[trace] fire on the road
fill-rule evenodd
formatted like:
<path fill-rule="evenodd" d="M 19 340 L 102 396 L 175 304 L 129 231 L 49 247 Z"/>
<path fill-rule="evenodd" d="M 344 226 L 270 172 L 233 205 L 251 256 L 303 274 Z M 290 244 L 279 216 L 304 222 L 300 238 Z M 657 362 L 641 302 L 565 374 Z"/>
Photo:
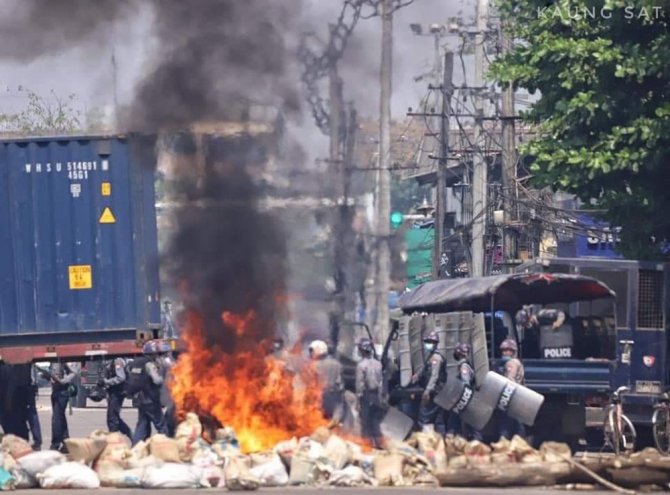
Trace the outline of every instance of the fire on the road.
<path fill-rule="evenodd" d="M 243 452 L 251 452 L 269 449 L 278 442 L 296 436 L 309 435 L 317 428 L 326 424 L 320 408 L 321 396 L 316 375 L 308 370 L 300 374 L 305 388 L 294 390 L 293 376 L 285 371 L 283 363 L 266 357 L 263 351 L 265 347 L 262 336 L 268 334 L 257 327 L 260 323 L 253 312 L 240 316 L 225 312 L 221 315 L 223 326 L 234 331 L 236 337 L 236 348 L 233 355 L 217 345 L 208 346 L 204 337 L 202 318 L 196 313 L 190 311 L 183 336 L 187 350 L 179 359 L 173 371 L 171 391 L 179 413 L 183 414 L 189 411 L 212 416 L 224 425 L 232 427 L 236 432 Z"/>

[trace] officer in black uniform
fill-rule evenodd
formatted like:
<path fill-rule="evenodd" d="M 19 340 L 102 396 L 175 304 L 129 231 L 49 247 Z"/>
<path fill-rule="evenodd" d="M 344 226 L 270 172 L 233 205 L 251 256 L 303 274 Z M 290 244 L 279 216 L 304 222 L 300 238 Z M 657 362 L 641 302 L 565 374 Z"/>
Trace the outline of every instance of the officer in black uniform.
<path fill-rule="evenodd" d="M 469 360 L 471 350 L 469 345 L 465 343 L 458 343 L 454 350 L 453 356 L 457 363 L 457 379 L 464 383 L 468 388 L 475 389 L 475 372 L 473 367 Z M 482 441 L 482 437 L 481 433 L 462 421 L 458 413 L 452 411 L 449 416 L 447 427 L 447 434 L 458 435 L 468 440 L 477 440 Z"/>
<path fill-rule="evenodd" d="M 446 381 L 446 359 L 437 350 L 437 346 L 439 342 L 439 337 L 435 331 L 431 331 L 423 340 L 424 344 L 424 350 L 427 355 L 426 361 L 419 373 L 414 375 L 412 382 L 419 385 L 423 391 L 419 411 L 418 425 L 424 431 L 428 425 L 433 425 L 435 430 L 442 434 L 445 434 L 444 415 L 444 411 L 433 401 L 434 397 L 438 394 Z"/>
<path fill-rule="evenodd" d="M 125 369 L 126 363 L 123 358 L 119 357 L 109 363 L 105 370 L 105 378 L 98 381 L 98 386 L 104 387 L 107 391 L 107 427 L 110 432 L 120 432 L 132 440 L 132 432 L 130 428 L 123 420 L 120 415 L 125 397 L 125 383 L 127 378 Z"/>
<path fill-rule="evenodd" d="M 71 363 L 54 363 L 51 367 L 50 376 L 49 376 L 52 386 L 51 400 L 52 408 L 52 437 L 50 449 L 65 452 L 67 451 L 63 441 L 69 437 L 69 433 L 66 415 L 66 409 L 71 396 L 76 395 L 76 388 L 73 383 L 76 377 L 76 374 Z"/>
<path fill-rule="evenodd" d="M 358 345 L 359 351 L 363 359 L 356 365 L 356 378 L 355 383 L 356 393 L 360 406 L 360 416 L 362 435 L 370 440 L 374 448 L 382 448 L 382 437 L 380 426 L 384 412 L 382 405 L 383 401 L 383 379 L 381 362 L 373 358 L 373 345 L 369 338 L 362 338 Z"/>
<path fill-rule="evenodd" d="M 148 438 L 151 434 L 152 423 L 158 433 L 164 434 L 168 433 L 167 427 L 161 406 L 161 388 L 164 380 L 160 368 L 161 353 L 169 352 L 170 348 L 164 341 L 154 341 L 146 342 L 143 348 L 144 356 L 134 359 L 129 367 L 126 388 L 127 394 L 133 397 L 133 404 L 138 408 L 138 420 L 132 440 L 133 445 Z"/>

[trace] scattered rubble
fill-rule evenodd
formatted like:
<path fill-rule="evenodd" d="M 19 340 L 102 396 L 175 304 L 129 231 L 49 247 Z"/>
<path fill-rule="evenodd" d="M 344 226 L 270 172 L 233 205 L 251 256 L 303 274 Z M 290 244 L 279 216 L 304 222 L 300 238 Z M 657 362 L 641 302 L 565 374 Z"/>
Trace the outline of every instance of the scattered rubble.
<path fill-rule="evenodd" d="M 0 490 L 31 488 L 90 488 L 105 487 L 128 488 L 226 488 L 230 490 L 255 490 L 261 487 L 304 485 L 347 487 L 380 486 L 467 486 L 488 487 L 535 486 L 560 487 L 566 490 L 591 490 L 603 486 L 624 493 L 633 493 L 631 489 L 646 490 L 668 486 L 670 482 L 670 457 L 665 457 L 650 448 L 623 458 L 602 454 L 584 454 L 573 457 L 567 445 L 547 441 L 536 451 L 519 436 L 489 445 L 452 436 L 443 437 L 435 432 L 415 433 L 405 442 L 390 441 L 385 451 L 369 451 L 326 428 L 317 429 L 310 437 L 294 438 L 279 443 L 271 451 L 242 454 L 234 431 L 229 428 L 218 429 L 211 443 L 203 439 L 203 429 L 196 415 L 190 414 L 179 426 L 175 440 L 158 434 L 132 448 L 128 439 L 120 433 L 94 432 L 88 438 L 67 439 L 68 456 L 52 451 L 33 452 L 26 441 L 13 435 L 4 436 L 0 445 Z"/>

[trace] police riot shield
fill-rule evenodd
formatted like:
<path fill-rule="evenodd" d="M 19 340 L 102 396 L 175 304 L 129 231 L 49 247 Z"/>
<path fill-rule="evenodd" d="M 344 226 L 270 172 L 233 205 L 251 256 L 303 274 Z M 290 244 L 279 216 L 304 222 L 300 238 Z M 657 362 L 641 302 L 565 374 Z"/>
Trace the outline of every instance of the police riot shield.
<path fill-rule="evenodd" d="M 400 369 L 400 380 L 401 386 L 406 387 L 410 385 L 413 374 L 420 370 L 423 364 L 423 355 L 422 334 L 424 322 L 422 315 L 415 315 L 413 316 L 404 316 L 399 320 L 398 341 L 398 358 Z"/>
<path fill-rule="evenodd" d="M 380 428 L 384 437 L 400 441 L 405 440 L 411 431 L 414 425 L 413 419 L 394 407 L 390 407 L 387 411 L 381 423 Z"/>
<path fill-rule="evenodd" d="M 412 369 L 409 338 L 409 328 L 411 317 L 409 316 L 404 316 L 399 319 L 398 336 L 398 362 L 400 370 L 400 380 L 401 386 L 406 387 L 410 383 L 412 375 Z"/>
<path fill-rule="evenodd" d="M 538 413 L 544 401 L 544 396 L 495 372 L 488 372 L 479 390 L 479 394 L 482 400 L 493 407 L 498 409 L 528 426 L 533 426 Z"/>
<path fill-rule="evenodd" d="M 551 325 L 540 325 L 540 345 L 542 357 L 546 359 L 569 359 L 573 358 L 573 331 L 571 324 L 564 324 L 556 329 Z"/>
<path fill-rule="evenodd" d="M 480 394 L 453 376 L 448 376 L 446 384 L 434 399 L 435 403 L 444 409 L 459 415 L 462 421 L 471 426 L 477 430 L 482 430 L 490 420 L 494 411 L 494 407 L 485 401 Z"/>
<path fill-rule="evenodd" d="M 453 351 L 458 343 L 466 343 L 471 346 L 472 354 L 470 359 L 476 374 L 476 382 L 480 385 L 489 369 L 489 362 L 485 327 L 483 314 L 475 314 L 469 311 L 436 314 L 426 317 L 427 330 L 435 330 L 440 337 L 440 344 L 437 349 L 447 360 L 447 376 L 455 376 L 457 363 L 453 356 Z"/>

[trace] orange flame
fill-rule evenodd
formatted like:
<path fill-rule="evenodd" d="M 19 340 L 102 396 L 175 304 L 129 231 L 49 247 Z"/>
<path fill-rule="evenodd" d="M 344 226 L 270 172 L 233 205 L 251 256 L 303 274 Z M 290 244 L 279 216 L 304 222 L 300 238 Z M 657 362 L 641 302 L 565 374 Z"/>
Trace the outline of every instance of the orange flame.
<path fill-rule="evenodd" d="M 294 376 L 286 370 L 284 362 L 264 356 L 267 343 L 262 337 L 268 333 L 262 331 L 253 311 L 241 316 L 226 312 L 222 313 L 222 323 L 236 335 L 236 350 L 234 354 L 227 353 L 218 346 L 208 346 L 204 337 L 202 318 L 196 313 L 191 311 L 187 316 L 183 337 L 186 345 L 186 352 L 181 355 L 173 371 L 173 378 L 170 388 L 178 410 L 182 415 L 190 411 L 213 416 L 224 425 L 234 428 L 244 453 L 270 449 L 278 442 L 296 436 L 310 435 L 317 427 L 327 425 L 320 408 L 321 396 L 316 375 L 308 368 L 300 372 L 300 379 L 305 385 L 304 389 L 294 388 Z"/>

